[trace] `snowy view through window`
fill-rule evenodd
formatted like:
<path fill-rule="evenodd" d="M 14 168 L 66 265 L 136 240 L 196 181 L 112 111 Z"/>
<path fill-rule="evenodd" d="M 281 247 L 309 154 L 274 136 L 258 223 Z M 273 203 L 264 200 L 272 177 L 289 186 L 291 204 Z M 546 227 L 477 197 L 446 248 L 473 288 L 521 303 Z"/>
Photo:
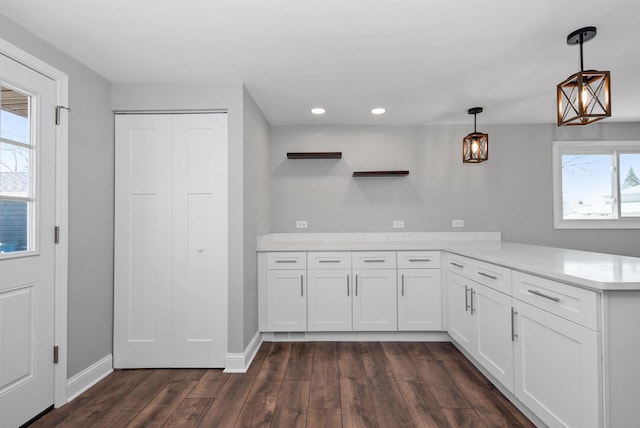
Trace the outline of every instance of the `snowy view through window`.
<path fill-rule="evenodd" d="M 636 217 L 640 217 L 640 153 L 617 153 L 613 152 L 601 154 L 563 154 L 561 159 L 562 181 L 563 219 L 608 219 Z M 619 189 L 615 186 L 616 175 L 619 185 Z M 618 170 L 614 168 L 617 156 Z"/>

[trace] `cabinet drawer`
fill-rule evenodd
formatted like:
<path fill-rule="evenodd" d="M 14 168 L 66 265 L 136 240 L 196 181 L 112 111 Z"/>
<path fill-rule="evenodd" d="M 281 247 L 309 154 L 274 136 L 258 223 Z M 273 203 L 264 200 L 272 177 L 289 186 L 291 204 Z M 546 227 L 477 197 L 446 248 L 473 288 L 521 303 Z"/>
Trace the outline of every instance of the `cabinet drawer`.
<path fill-rule="evenodd" d="M 267 269 L 306 269 L 306 252 L 269 252 L 267 255 Z"/>
<path fill-rule="evenodd" d="M 354 269 L 375 269 L 396 268 L 396 253 L 392 251 L 393 252 L 352 252 L 352 264 Z"/>
<path fill-rule="evenodd" d="M 308 269 L 351 269 L 351 252 L 309 252 L 307 256 Z"/>
<path fill-rule="evenodd" d="M 397 264 L 398 268 L 440 268 L 440 252 L 436 251 L 401 251 L 397 253 Z"/>
<path fill-rule="evenodd" d="M 510 295 L 512 294 L 512 271 L 507 268 L 476 260 L 474 260 L 471 267 L 473 271 L 473 280 L 503 293 Z"/>
<path fill-rule="evenodd" d="M 596 331 L 600 331 L 600 324 L 598 314 L 598 310 L 600 297 L 596 292 L 549 280 L 520 272 L 513 272 L 513 286 L 514 298 L 529 304 Z"/>
<path fill-rule="evenodd" d="M 447 254 L 447 269 L 458 274 L 468 278 L 473 274 L 472 268 L 472 264 L 473 260 L 466 257 L 453 254 Z"/>

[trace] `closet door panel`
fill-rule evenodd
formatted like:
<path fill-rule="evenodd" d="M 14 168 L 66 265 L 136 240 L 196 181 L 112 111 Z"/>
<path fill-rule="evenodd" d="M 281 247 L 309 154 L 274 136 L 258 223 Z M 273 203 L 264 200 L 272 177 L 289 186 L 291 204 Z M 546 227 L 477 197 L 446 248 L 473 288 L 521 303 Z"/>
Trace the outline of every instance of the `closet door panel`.
<path fill-rule="evenodd" d="M 115 170 L 115 216 L 114 363 L 114 367 L 165 367 L 170 364 L 171 320 L 166 315 L 166 309 L 171 305 L 171 253 L 170 248 L 171 210 L 171 125 L 163 115 L 117 115 L 116 119 Z"/>
<path fill-rule="evenodd" d="M 172 309 L 173 367 L 224 367 L 227 337 L 227 250 L 228 244 L 227 199 L 227 149 L 226 114 L 193 114 L 173 116 L 173 211 L 174 215 L 172 232 L 173 286 L 173 304 Z"/>

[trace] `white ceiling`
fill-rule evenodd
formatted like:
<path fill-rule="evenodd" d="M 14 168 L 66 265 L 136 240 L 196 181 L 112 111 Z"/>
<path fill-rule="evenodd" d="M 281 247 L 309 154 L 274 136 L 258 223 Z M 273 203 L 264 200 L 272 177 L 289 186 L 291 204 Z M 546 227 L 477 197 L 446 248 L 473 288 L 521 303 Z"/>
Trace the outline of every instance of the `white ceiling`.
<path fill-rule="evenodd" d="M 640 121 L 640 77 L 640 2 L 636 0 L 481 0 L 63 0 L 0 0 L 0 12 L 114 82 L 243 82 L 272 125 L 298 124 L 399 125 L 472 124 L 467 108 L 483 105 L 485 112 L 478 117 L 478 129 L 487 124 L 555 123 L 555 90 L 557 83 L 579 70 L 579 47 L 566 45 L 566 35 L 580 27 L 597 26 L 598 36 L 584 45 L 585 69 L 611 70 L 613 122 Z M 388 113 L 376 118 L 368 112 L 374 106 L 385 106 Z M 320 118 L 308 113 L 312 106 L 323 106 L 328 112 Z"/>

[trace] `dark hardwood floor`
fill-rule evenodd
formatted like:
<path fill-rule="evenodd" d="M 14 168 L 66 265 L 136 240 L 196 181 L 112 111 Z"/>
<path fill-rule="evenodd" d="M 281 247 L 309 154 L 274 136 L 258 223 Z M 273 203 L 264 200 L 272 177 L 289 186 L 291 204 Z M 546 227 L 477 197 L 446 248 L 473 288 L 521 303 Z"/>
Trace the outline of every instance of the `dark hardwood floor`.
<path fill-rule="evenodd" d="M 270 343 L 264 342 L 247 374 L 224 374 L 221 370 L 179 369 L 118 370 L 66 406 L 52 411 L 34 423 L 32 427 L 322 427 L 528 427 L 535 426 L 521 413 L 449 343 L 346 342 Z"/>

